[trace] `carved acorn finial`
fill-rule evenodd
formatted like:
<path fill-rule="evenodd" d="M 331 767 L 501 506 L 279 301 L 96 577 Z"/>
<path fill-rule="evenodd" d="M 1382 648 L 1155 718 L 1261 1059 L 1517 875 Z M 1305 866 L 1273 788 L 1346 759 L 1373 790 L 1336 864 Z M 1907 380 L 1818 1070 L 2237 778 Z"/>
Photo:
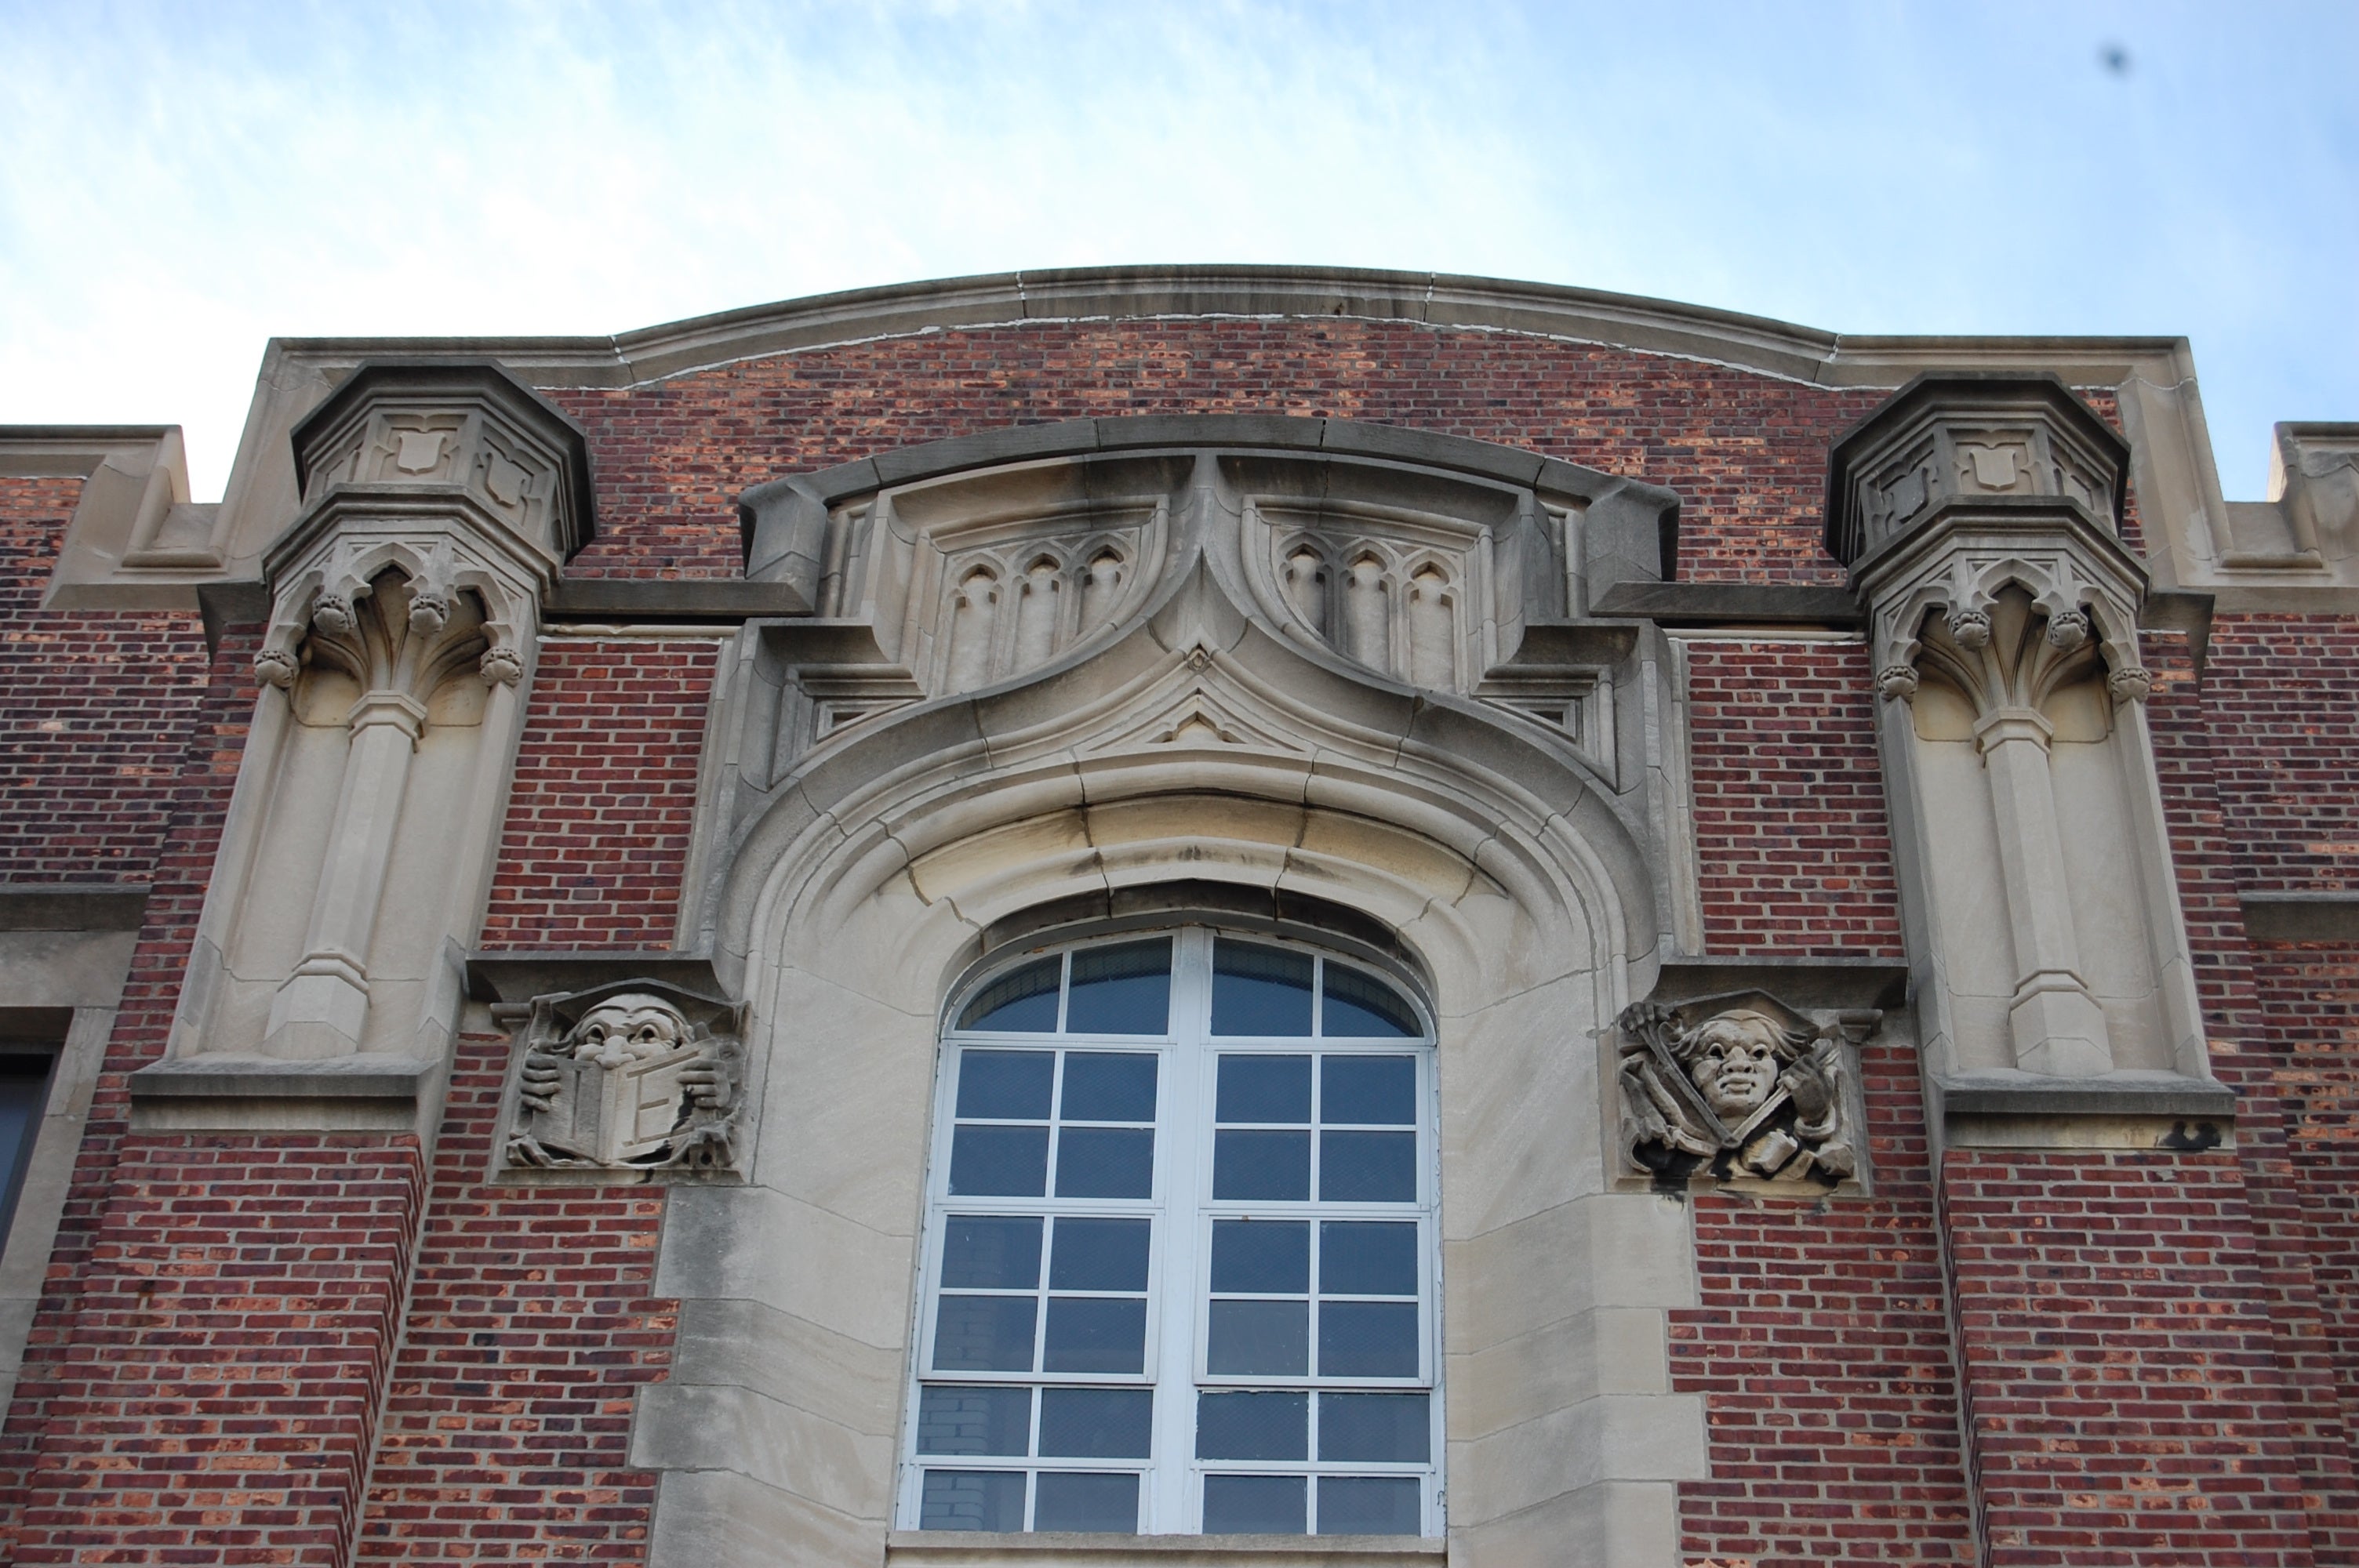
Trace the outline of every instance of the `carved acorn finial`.
<path fill-rule="evenodd" d="M 254 664 L 255 676 L 262 684 L 285 689 L 291 687 L 299 672 L 299 663 L 294 653 L 277 648 L 265 648 L 255 654 Z"/>
<path fill-rule="evenodd" d="M 1879 694 L 1886 701 L 1912 700 L 1919 687 L 1919 676 L 1914 666 L 1907 664 L 1889 665 L 1878 674 L 1876 682 Z"/>
<path fill-rule="evenodd" d="M 2109 691 L 2116 702 L 2143 701 L 2150 695 L 2153 684 L 2151 674 L 2142 667 L 2132 666 L 2113 671 L 2106 680 Z"/>
<path fill-rule="evenodd" d="M 1948 627 L 1953 640 L 1962 647 L 1971 651 L 1979 651 L 1988 646 L 1992 634 L 1991 622 L 1986 612 L 1971 609 L 1961 609 L 1953 611 L 1948 619 Z"/>
<path fill-rule="evenodd" d="M 450 620 L 451 605 L 447 595 L 436 589 L 424 589 L 418 591 L 412 599 L 408 610 L 408 626 L 412 633 L 422 637 L 431 637 L 440 633 Z"/>
<path fill-rule="evenodd" d="M 2050 617 L 2046 633 L 2049 643 L 2058 650 L 2068 653 L 2076 651 L 2087 643 L 2091 635 L 2091 622 L 2085 611 L 2075 608 L 2060 611 Z"/>
<path fill-rule="evenodd" d="M 349 599 L 342 594 L 328 593 L 321 596 L 314 606 L 311 618 L 314 626 L 323 633 L 339 635 L 351 632 L 354 624 L 353 606 Z"/>
<path fill-rule="evenodd" d="M 496 646 L 486 651 L 478 662 L 479 674 L 486 680 L 497 685 L 515 686 L 520 679 L 523 669 L 520 655 L 511 647 Z"/>

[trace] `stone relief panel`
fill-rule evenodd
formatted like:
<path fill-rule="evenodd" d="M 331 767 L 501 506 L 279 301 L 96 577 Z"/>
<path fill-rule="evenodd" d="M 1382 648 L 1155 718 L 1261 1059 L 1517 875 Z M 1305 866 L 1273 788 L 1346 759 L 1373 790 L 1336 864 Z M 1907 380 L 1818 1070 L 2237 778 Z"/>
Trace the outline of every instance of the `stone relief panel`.
<path fill-rule="evenodd" d="M 1814 1016 L 1795 1011 L 1763 992 L 1747 990 L 1669 1007 L 1643 1002 L 1625 1009 L 1617 1021 L 1624 1171 L 1658 1180 L 1756 1181 L 1818 1192 L 1861 1176 L 1863 1110 L 1854 1065 L 1857 1047 L 1876 1032 L 1882 1012 L 1864 1009 Z"/>
<path fill-rule="evenodd" d="M 516 1034 L 514 1087 L 501 1157 L 506 1167 L 533 1171 L 625 1171 L 701 1173 L 734 1173 L 739 1158 L 739 1126 L 745 1094 L 745 1009 L 653 980 L 631 979 L 571 995 L 538 997 Z"/>

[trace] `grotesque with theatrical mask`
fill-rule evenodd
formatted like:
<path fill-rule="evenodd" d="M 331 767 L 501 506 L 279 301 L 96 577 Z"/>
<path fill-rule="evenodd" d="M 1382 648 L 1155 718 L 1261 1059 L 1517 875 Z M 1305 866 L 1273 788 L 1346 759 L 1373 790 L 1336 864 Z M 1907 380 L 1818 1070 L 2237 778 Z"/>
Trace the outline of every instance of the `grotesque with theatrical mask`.
<path fill-rule="evenodd" d="M 1856 1173 L 1857 1156 L 1849 1128 L 1849 1068 L 1841 1042 L 1864 1040 L 1881 1020 L 1878 1012 L 1845 1012 L 1823 1023 L 1796 1012 L 1760 992 L 1710 999 L 1673 1009 L 1643 1003 L 1625 1010 L 1618 1023 L 1625 1038 L 1620 1075 L 1625 1111 L 1621 1143 L 1633 1166 L 1661 1179 L 1682 1179 L 1703 1172 L 1725 1178 L 1830 1182 Z"/>

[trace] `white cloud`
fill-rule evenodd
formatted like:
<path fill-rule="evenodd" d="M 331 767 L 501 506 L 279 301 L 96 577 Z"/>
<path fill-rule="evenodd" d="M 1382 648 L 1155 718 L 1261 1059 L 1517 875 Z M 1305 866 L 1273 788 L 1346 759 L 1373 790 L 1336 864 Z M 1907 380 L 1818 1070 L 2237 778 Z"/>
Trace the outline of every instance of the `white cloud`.
<path fill-rule="evenodd" d="M 911 5 L 0 5 L 0 420 L 184 422 L 201 494 L 219 491 L 266 335 L 599 333 L 807 292 L 968 272 L 1114 262 L 1241 260 L 1445 268 L 1648 293 L 1864 331 L 2187 332 L 2194 337 L 2232 492 L 2256 493 L 2270 418 L 2359 416 L 2359 327 L 2349 261 L 2359 227 L 2359 117 L 2340 74 L 2359 27 L 2340 9 L 2290 9 L 2233 35 L 2201 12 L 2135 7 L 1861 5 L 1791 10 L 1731 4 L 1658 7 L 1642 20 L 1623 7 Z M 2098 64 L 2109 38 L 2132 53 L 2126 78 Z"/>

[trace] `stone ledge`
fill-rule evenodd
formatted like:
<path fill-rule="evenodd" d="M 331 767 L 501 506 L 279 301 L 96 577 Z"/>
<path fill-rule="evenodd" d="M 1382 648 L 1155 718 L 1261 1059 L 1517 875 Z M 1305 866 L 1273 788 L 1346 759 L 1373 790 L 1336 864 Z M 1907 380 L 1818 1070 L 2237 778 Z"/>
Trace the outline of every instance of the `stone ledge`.
<path fill-rule="evenodd" d="M 417 1130 L 440 1075 L 438 1065 L 408 1058 L 379 1055 L 311 1061 L 187 1058 L 161 1061 L 135 1071 L 127 1078 L 134 1130 L 332 1130 L 396 1131 Z"/>
<path fill-rule="evenodd" d="M 2348 942 L 2359 940 L 2359 892 L 2266 892 L 2241 894 L 2243 914 L 2248 938 L 2265 942 Z"/>
<path fill-rule="evenodd" d="M 813 607 L 794 584 L 716 578 L 648 580 L 623 579 L 572 579 L 560 580 L 552 589 L 542 610 L 544 622 L 732 622 L 767 617 L 809 615 Z"/>
<path fill-rule="evenodd" d="M 0 884 L 0 931 L 136 931 L 142 926 L 149 889 L 144 884 L 90 883 Z"/>
<path fill-rule="evenodd" d="M 1908 964 L 1894 958 L 1742 957 L 1676 957 L 1664 961 L 1647 1000 L 1668 1006 L 1752 989 L 1764 991 L 1794 1008 L 1803 1010 L 1891 1010 L 1906 1005 L 1909 975 Z"/>
<path fill-rule="evenodd" d="M 559 950 L 474 951 L 465 960 L 468 994 L 473 1000 L 493 1005 L 524 1005 L 538 996 L 571 993 L 625 979 L 656 979 L 717 1000 L 726 995 L 709 956 L 671 950 Z"/>
<path fill-rule="evenodd" d="M 1611 585 L 1590 606 L 1593 615 L 1644 618 L 1672 625 L 1767 624 L 1855 628 L 1864 622 L 1863 611 L 1855 595 L 1847 588 L 1802 585 L 1624 580 Z"/>
<path fill-rule="evenodd" d="M 2159 1075 L 2140 1078 L 1975 1081 L 1929 1079 L 1928 1089 L 1944 1147 L 2159 1150 L 2190 1153 L 2233 1147 L 2237 1097 L 2230 1087 L 2214 1081 Z"/>
<path fill-rule="evenodd" d="M 1405 1560 L 1445 1558 L 1448 1543 L 1441 1538 L 1349 1535 L 1116 1535 L 1071 1532 L 996 1533 L 993 1532 L 895 1530 L 887 1537 L 886 1563 L 947 1568 L 1047 1560 L 1063 1568 L 1086 1568 L 1150 1560 L 1167 1568 L 1247 1562 L 1256 1565 L 1316 1564 L 1321 1568 L 1349 1568 L 1361 1563 L 1397 1563 Z"/>

